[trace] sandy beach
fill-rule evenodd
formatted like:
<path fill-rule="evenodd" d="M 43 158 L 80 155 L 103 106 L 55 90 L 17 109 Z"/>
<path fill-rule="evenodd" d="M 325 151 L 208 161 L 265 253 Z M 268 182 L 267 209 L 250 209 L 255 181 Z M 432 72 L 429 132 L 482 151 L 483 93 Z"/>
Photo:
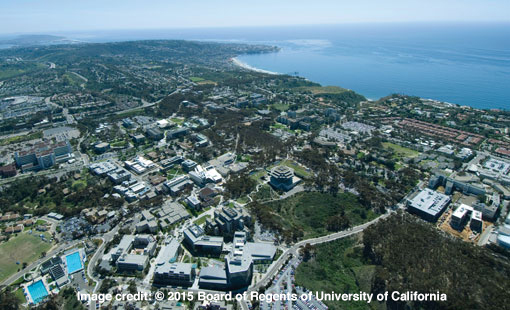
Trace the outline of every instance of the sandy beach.
<path fill-rule="evenodd" d="M 256 68 L 249 65 L 245 63 L 234 57 L 235 58 L 231 58 L 232 63 L 235 65 L 245 69 L 257 72 L 274 75 L 278 75 L 281 73 L 274 72 Z"/>

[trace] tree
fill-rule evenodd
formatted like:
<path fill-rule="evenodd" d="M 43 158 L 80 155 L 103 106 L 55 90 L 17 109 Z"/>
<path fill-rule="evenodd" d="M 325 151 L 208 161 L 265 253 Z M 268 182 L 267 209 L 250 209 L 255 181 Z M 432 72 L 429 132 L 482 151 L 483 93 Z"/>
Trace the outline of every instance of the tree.
<path fill-rule="evenodd" d="M 13 292 L 12 292 L 10 288 L 8 287 L 4 289 L 0 287 L 0 309 L 5 310 L 16 310 L 20 309 L 20 302 Z"/>
<path fill-rule="evenodd" d="M 313 255 L 315 251 L 315 247 L 310 244 L 311 243 L 306 243 L 304 247 L 301 249 L 301 253 L 300 253 L 303 257 L 303 261 L 308 261 Z"/>
<path fill-rule="evenodd" d="M 132 294 L 136 294 L 137 292 L 137 288 L 136 284 L 134 280 L 131 280 L 128 287 L 128 291 Z"/>

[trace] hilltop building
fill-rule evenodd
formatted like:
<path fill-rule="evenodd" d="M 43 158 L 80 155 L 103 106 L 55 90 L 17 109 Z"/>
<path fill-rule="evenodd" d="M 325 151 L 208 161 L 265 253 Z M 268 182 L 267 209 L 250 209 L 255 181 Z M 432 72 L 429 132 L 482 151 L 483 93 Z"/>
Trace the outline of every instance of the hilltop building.
<path fill-rule="evenodd" d="M 298 184 L 302 180 L 295 176 L 292 168 L 282 165 L 273 168 L 270 173 L 270 180 L 269 184 L 273 186 L 274 188 L 286 191 L 290 190 Z"/>

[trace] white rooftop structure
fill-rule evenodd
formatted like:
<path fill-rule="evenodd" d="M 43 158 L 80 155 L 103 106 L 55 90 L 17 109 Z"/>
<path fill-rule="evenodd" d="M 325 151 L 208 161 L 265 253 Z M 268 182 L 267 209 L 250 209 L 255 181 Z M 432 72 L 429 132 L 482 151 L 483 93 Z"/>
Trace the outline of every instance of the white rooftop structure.
<path fill-rule="evenodd" d="M 428 188 L 426 188 L 407 201 L 408 207 L 430 219 L 437 218 L 450 202 L 450 197 L 448 196 L 432 190 Z"/>
<path fill-rule="evenodd" d="M 103 175 L 108 173 L 117 169 L 116 165 L 108 161 L 104 162 L 94 163 L 89 166 L 89 168 L 94 174 L 99 175 Z"/>

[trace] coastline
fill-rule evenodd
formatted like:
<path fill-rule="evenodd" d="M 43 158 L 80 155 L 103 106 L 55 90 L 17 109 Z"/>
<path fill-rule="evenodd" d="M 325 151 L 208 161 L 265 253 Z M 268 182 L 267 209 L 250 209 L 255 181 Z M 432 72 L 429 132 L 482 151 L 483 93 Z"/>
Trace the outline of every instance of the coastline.
<path fill-rule="evenodd" d="M 432 102 L 436 104 L 440 104 L 445 106 L 461 108 L 462 109 L 487 110 L 500 110 L 505 111 L 509 108 L 495 107 L 486 107 L 482 108 L 468 105 L 455 103 L 438 99 L 426 98 L 420 96 L 416 96 L 421 99 L 426 102 Z M 240 60 L 236 57 L 229 59 L 234 65 L 243 69 L 261 73 L 273 75 L 282 75 L 282 73 L 275 72 L 254 67 Z M 368 101 L 376 101 L 386 96 L 381 96 L 383 97 L 377 98 L 372 98 L 366 97 Z M 306 80 L 310 80 L 308 78 L 302 77 Z M 360 94 L 360 92 L 354 91 Z M 416 95 L 408 95 L 410 96 L 414 96 Z"/>
<path fill-rule="evenodd" d="M 233 64 L 244 69 L 256 72 L 274 75 L 281 75 L 281 73 L 275 72 L 270 71 L 257 68 L 251 66 L 237 59 L 237 57 L 232 57 L 231 60 Z"/>

